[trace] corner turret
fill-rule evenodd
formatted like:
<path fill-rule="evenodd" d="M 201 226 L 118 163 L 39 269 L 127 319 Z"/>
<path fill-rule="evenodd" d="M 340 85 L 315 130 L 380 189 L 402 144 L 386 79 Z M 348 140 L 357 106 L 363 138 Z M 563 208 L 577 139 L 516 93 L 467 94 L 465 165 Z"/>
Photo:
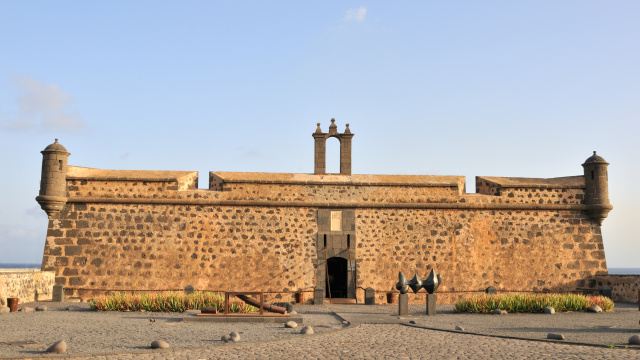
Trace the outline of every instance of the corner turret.
<path fill-rule="evenodd" d="M 585 203 L 588 207 L 587 211 L 591 218 L 601 225 L 603 221 L 607 216 L 612 207 L 609 201 L 608 192 L 608 178 L 607 169 L 608 163 L 594 151 L 592 156 L 587 159 L 582 165 L 584 169 L 584 174 L 586 186 L 585 193 Z"/>
<path fill-rule="evenodd" d="M 65 147 L 58 143 L 58 138 L 55 142 L 46 147 L 42 152 L 43 156 L 42 169 L 39 195 L 35 199 L 50 218 L 55 214 L 60 212 L 64 207 L 67 201 L 67 193 L 66 178 L 68 157 L 70 154 Z"/>

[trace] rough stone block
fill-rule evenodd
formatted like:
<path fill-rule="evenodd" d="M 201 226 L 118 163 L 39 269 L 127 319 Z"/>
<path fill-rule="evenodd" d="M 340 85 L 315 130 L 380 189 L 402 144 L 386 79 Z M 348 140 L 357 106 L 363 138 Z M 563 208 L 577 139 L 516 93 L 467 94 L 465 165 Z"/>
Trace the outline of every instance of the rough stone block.
<path fill-rule="evenodd" d="M 426 315 L 431 316 L 432 316 L 436 315 L 436 311 L 437 295 L 435 294 L 427 294 L 426 297 Z"/>
<path fill-rule="evenodd" d="M 60 284 L 57 284 L 53 286 L 52 302 L 63 302 L 65 301 L 64 290 L 64 285 Z"/>
<path fill-rule="evenodd" d="M 401 316 L 405 316 L 409 314 L 408 294 L 399 294 L 398 311 L 398 315 Z"/>
<path fill-rule="evenodd" d="M 68 256 L 78 255 L 82 254 L 82 247 L 80 246 L 65 246 L 65 255 Z"/>
<path fill-rule="evenodd" d="M 314 291 L 314 305 L 322 305 L 324 300 L 325 294 L 324 295 L 325 292 L 323 288 L 315 288 Z"/>
<path fill-rule="evenodd" d="M 365 305 L 375 305 L 375 291 L 373 288 L 369 287 L 365 289 Z"/>

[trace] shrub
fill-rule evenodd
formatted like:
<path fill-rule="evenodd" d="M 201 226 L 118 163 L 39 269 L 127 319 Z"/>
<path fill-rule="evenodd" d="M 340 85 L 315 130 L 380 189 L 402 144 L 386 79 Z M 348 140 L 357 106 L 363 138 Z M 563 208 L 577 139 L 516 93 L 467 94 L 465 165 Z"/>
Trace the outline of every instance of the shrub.
<path fill-rule="evenodd" d="M 138 311 L 161 312 L 182 312 L 188 310 L 199 309 L 205 306 L 211 307 L 215 306 L 220 313 L 224 310 L 224 297 L 221 293 L 205 292 L 199 292 L 187 295 L 178 293 L 144 293 L 128 294 L 120 292 L 100 296 L 89 301 L 90 306 L 93 310 L 108 311 Z M 229 304 L 230 312 L 237 313 L 247 313 L 256 312 L 258 309 L 243 302 L 234 301 Z"/>
<path fill-rule="evenodd" d="M 545 307 L 552 307 L 557 311 L 586 311 L 591 305 L 597 305 L 601 307 L 603 311 L 611 311 L 614 306 L 613 301 L 606 297 L 602 296 L 589 296 L 573 294 L 550 294 L 523 294 L 501 295 L 477 295 L 467 299 L 459 300 L 455 305 L 455 312 L 486 313 L 490 313 L 497 309 L 505 310 L 509 312 L 522 313 L 542 313 Z"/>

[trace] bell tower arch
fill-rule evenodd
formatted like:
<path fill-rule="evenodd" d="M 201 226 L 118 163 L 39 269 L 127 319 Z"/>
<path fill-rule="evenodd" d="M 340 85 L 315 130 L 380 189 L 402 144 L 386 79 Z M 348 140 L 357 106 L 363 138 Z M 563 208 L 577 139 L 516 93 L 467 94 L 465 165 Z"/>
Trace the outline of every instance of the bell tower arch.
<path fill-rule="evenodd" d="M 353 134 L 350 131 L 348 122 L 344 133 L 338 133 L 334 118 L 332 118 L 328 133 L 323 133 L 320 126 L 320 123 L 317 123 L 317 129 L 312 135 L 314 138 L 315 143 L 314 148 L 315 153 L 314 160 L 315 164 L 314 169 L 314 175 L 326 175 L 326 140 L 331 137 L 337 138 L 340 142 L 340 175 L 351 175 L 351 146 Z"/>

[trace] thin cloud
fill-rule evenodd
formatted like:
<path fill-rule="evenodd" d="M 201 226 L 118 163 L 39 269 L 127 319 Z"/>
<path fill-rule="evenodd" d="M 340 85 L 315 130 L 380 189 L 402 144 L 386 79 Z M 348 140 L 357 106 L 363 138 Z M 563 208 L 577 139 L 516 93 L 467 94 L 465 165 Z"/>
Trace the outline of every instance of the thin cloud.
<path fill-rule="evenodd" d="M 364 6 L 356 9 L 348 9 L 345 16 L 344 15 L 343 20 L 348 21 L 356 21 L 362 23 L 365 19 L 367 10 Z"/>
<path fill-rule="evenodd" d="M 236 150 L 240 153 L 242 157 L 247 158 L 253 158 L 262 156 L 262 154 L 258 149 L 254 148 L 247 148 L 243 146 L 241 146 L 236 148 Z"/>
<path fill-rule="evenodd" d="M 13 131 L 27 131 L 36 130 L 42 132 L 76 132 L 85 128 L 85 123 L 75 111 L 69 111 L 68 108 L 74 100 L 70 95 L 63 91 L 55 84 L 45 84 L 29 76 L 23 75 L 13 75 L 13 80 L 18 89 L 23 93 L 15 99 L 19 109 L 18 115 L 14 117 L 6 117 L 2 122 L 3 128 Z"/>

